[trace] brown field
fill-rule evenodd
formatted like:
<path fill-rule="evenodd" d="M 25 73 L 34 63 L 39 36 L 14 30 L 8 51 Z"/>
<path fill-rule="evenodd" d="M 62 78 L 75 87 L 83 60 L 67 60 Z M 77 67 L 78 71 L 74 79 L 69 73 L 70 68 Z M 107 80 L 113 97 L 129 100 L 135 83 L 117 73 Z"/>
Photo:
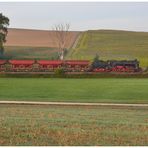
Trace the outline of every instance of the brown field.
<path fill-rule="evenodd" d="M 25 105 L 0 105 L 0 145 L 3 146 L 49 146 L 53 145 L 60 146 L 82 146 L 80 145 L 89 146 L 93 146 L 97 145 L 104 146 L 144 146 L 148 145 L 148 117 L 147 119 L 148 110 L 147 108 L 131 107 L 101 107 L 63 106 L 55 106 Z"/>
<path fill-rule="evenodd" d="M 23 29 L 8 29 L 7 42 L 6 41 L 5 46 L 18 46 L 41 47 L 47 47 L 56 48 L 57 46 L 57 45 L 54 39 L 54 31 L 43 30 L 39 30 Z M 76 39 L 80 32 L 72 31 L 71 31 L 69 35 L 70 36 L 69 41 L 66 47 L 69 48 L 73 45 Z"/>

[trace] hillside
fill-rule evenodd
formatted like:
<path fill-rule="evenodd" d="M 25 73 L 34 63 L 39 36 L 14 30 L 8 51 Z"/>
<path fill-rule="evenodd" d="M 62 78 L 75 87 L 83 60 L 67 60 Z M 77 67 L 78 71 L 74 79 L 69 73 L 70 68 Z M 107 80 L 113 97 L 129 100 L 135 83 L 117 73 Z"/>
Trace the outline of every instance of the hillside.
<path fill-rule="evenodd" d="M 56 48 L 57 46 L 56 42 L 55 41 L 53 38 L 54 34 L 55 36 L 54 31 L 43 30 L 39 30 L 23 29 L 8 29 L 7 41 L 5 45 L 6 46 L 22 46 L 39 47 L 49 47 Z M 70 38 L 66 47 L 69 48 L 71 47 L 76 39 L 79 32 L 73 31 L 69 33 L 71 38 Z"/>
<path fill-rule="evenodd" d="M 21 58 L 25 59 L 36 58 L 46 58 L 48 59 L 53 58 L 58 55 L 57 54 L 58 50 L 56 48 L 58 47 L 54 39 L 54 32 L 52 31 L 44 30 L 40 30 L 22 29 L 8 29 L 7 41 L 5 44 L 5 55 L 3 55 L 7 58 L 17 58 L 15 59 Z M 70 37 L 67 43 L 66 48 L 70 48 L 72 47 L 80 32 L 72 31 L 70 33 Z"/>
<path fill-rule="evenodd" d="M 94 30 L 90 31 L 87 31 L 82 34 L 80 39 L 75 49 L 72 49 L 67 56 L 67 59 L 93 59 L 96 53 L 97 54 L 99 55 L 101 59 L 134 59 L 136 58 L 140 60 L 141 64 L 141 66 L 145 66 L 144 67 L 148 66 L 148 32 L 136 32 L 128 31 L 110 30 Z"/>

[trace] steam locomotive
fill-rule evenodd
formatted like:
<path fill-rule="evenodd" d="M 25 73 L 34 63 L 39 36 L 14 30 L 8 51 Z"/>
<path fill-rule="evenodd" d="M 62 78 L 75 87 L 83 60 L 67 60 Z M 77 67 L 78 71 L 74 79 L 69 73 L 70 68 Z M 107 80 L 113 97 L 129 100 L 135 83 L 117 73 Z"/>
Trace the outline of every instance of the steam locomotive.
<path fill-rule="evenodd" d="M 106 61 L 99 60 L 94 62 L 93 62 L 91 66 L 91 71 L 100 72 L 138 72 L 142 69 L 139 66 L 139 61 L 137 60 L 131 60 L 127 61 L 127 60 L 118 61 L 114 60 L 110 60 Z"/>
<path fill-rule="evenodd" d="M 142 69 L 139 66 L 139 61 L 137 60 L 122 60 L 124 61 L 109 60 L 107 61 L 99 60 L 91 62 L 88 60 L 0 60 L 0 71 L 1 73 L 10 72 L 37 72 L 53 72 L 57 69 L 63 69 L 65 73 L 66 72 L 71 72 L 69 73 L 76 72 L 90 72 L 94 73 L 107 72 L 127 72 L 125 73 L 132 72 L 138 72 Z"/>

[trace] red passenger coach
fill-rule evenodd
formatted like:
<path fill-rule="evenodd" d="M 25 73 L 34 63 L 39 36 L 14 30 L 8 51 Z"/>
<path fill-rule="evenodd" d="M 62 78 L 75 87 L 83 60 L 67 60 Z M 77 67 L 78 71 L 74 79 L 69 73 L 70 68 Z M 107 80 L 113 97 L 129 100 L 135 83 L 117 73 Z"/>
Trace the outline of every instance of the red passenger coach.
<path fill-rule="evenodd" d="M 89 61 L 87 60 L 82 60 L 84 61 L 80 60 L 66 60 L 65 63 L 66 67 L 68 71 L 86 71 L 88 69 L 89 65 Z"/>
<path fill-rule="evenodd" d="M 0 71 L 5 71 L 6 68 L 5 65 L 7 61 L 5 60 L 0 60 Z"/>
<path fill-rule="evenodd" d="M 14 71 L 32 71 L 34 62 L 34 60 L 9 60 L 9 62 L 11 65 L 11 70 Z"/>
<path fill-rule="evenodd" d="M 57 68 L 60 68 L 63 64 L 63 62 L 59 60 L 38 60 L 37 62 L 39 65 L 39 69 L 42 71 L 52 71 Z"/>

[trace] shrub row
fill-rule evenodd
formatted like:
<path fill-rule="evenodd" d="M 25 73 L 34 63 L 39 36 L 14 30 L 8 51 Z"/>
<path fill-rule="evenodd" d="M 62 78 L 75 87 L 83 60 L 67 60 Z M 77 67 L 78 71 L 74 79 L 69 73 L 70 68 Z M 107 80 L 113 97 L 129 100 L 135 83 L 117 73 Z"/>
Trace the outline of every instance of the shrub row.
<path fill-rule="evenodd" d="M 23 73 L 12 73 L 14 74 L 6 73 L 8 74 L 4 73 L 2 74 L 1 72 L 0 77 L 1 78 L 148 78 L 148 73 L 144 73 L 128 74 L 107 73 L 91 74 L 64 74 L 63 73 L 61 74 L 62 73 L 58 74 L 60 73 L 54 74 L 39 74 L 29 73 L 31 74 Z"/>

